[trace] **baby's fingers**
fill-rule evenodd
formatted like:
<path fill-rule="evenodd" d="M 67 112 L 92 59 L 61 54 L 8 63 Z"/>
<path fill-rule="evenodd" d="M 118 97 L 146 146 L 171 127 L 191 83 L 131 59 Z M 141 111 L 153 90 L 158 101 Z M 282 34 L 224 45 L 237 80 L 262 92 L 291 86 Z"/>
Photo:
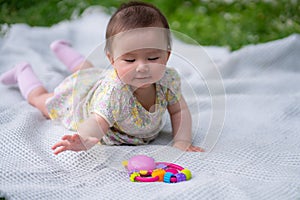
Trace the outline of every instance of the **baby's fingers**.
<path fill-rule="evenodd" d="M 205 150 L 199 147 L 195 146 L 190 146 L 187 150 L 187 151 L 192 152 L 205 152 Z"/>
<path fill-rule="evenodd" d="M 73 134 L 71 137 L 71 138 L 73 141 L 80 140 L 80 138 L 79 134 Z"/>
<path fill-rule="evenodd" d="M 63 140 L 59 142 L 58 142 L 52 146 L 52 150 L 54 150 L 59 147 L 66 147 L 71 143 L 67 142 L 69 141 Z"/>
<path fill-rule="evenodd" d="M 62 138 L 62 140 L 73 140 L 73 135 L 64 135 Z"/>
<path fill-rule="evenodd" d="M 55 155 L 57 155 L 62 152 L 67 150 L 67 147 L 66 146 L 62 146 L 57 148 L 56 148 L 54 152 Z"/>

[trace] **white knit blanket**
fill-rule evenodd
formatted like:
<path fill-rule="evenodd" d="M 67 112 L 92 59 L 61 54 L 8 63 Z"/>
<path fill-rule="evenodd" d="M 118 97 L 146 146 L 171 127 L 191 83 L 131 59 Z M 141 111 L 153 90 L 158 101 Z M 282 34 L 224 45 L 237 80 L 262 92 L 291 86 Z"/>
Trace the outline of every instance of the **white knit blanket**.
<path fill-rule="evenodd" d="M 152 144 L 145 146 L 97 146 L 86 152 L 65 152 L 55 157 L 50 147 L 65 134 L 71 133 L 58 123 L 45 119 L 39 111 L 27 103 L 21 96 L 17 88 L 0 85 L 1 98 L 0 103 L 0 196 L 9 199 L 172 199 L 191 199 L 300 199 L 300 193 L 300 43 L 300 36 L 295 34 L 286 38 L 264 44 L 247 46 L 235 52 L 230 52 L 224 47 L 204 47 L 189 45 L 174 41 L 174 52 L 168 64 L 178 69 L 183 80 L 182 89 L 191 110 L 193 118 L 194 145 L 203 146 L 207 149 L 207 153 L 184 153 L 171 147 L 170 121 L 167 121 L 163 132 Z M 58 61 L 48 47 L 52 40 L 63 38 L 72 42 L 74 47 L 87 56 L 99 67 L 108 67 L 102 48 L 105 29 L 109 16 L 96 9 L 88 9 L 82 17 L 68 21 L 64 21 L 49 28 L 28 26 L 23 24 L 14 24 L 5 37 L 0 38 L 0 74 L 9 69 L 16 63 L 26 60 L 31 63 L 38 76 L 50 91 L 68 74 L 64 66 Z M 154 157 L 158 161 L 173 162 L 191 170 L 194 178 L 185 182 L 170 184 L 161 182 L 149 183 L 141 183 L 131 182 L 121 163 L 132 156 L 142 154 Z"/>

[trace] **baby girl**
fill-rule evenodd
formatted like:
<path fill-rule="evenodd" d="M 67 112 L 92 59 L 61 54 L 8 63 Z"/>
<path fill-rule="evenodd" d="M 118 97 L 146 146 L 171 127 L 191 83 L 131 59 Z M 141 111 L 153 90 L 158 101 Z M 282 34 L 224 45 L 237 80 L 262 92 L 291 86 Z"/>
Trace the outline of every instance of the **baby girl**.
<path fill-rule="evenodd" d="M 163 115 L 167 110 L 171 119 L 173 138 L 173 147 L 186 151 L 202 152 L 202 148 L 192 145 L 192 124 L 191 115 L 186 102 L 181 93 L 180 77 L 175 69 L 166 67 L 171 51 L 171 37 L 168 23 L 164 15 L 153 5 L 137 2 L 131 2 L 122 5 L 112 16 L 107 26 L 106 35 L 106 45 L 105 50 L 112 67 L 106 70 L 95 67 L 80 54 L 73 49 L 70 44 L 62 40 L 55 41 L 51 44 L 51 48 L 55 54 L 67 67 L 72 73 L 52 93 L 48 92 L 36 76 L 28 62 L 20 63 L 0 77 L 1 82 L 6 85 L 17 84 L 23 96 L 30 104 L 38 109 L 48 118 L 61 121 L 63 125 L 70 130 L 77 131 L 72 135 L 66 135 L 52 147 L 55 155 L 67 150 L 80 151 L 89 149 L 98 143 L 109 145 L 119 145 L 123 144 L 138 145 L 147 144 L 156 138 L 163 127 Z"/>

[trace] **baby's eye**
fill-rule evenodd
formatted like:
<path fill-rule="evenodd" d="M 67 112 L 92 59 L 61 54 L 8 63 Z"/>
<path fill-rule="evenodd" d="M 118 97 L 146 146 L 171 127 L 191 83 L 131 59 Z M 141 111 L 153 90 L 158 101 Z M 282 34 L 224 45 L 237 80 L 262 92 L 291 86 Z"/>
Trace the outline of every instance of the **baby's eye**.
<path fill-rule="evenodd" d="M 147 59 L 151 61 L 159 59 L 159 57 L 151 57 Z"/>
<path fill-rule="evenodd" d="M 131 63 L 135 62 L 135 59 L 124 59 L 124 61 Z"/>

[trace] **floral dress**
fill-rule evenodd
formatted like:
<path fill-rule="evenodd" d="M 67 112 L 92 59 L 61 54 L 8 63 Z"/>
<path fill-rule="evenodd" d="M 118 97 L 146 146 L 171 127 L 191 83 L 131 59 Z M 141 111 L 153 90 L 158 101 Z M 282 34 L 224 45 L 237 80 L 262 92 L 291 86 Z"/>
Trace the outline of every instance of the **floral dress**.
<path fill-rule="evenodd" d="M 133 94 L 132 87 L 122 82 L 114 69 L 109 70 L 105 70 L 98 68 L 90 68 L 76 72 L 65 79 L 54 91 L 54 96 L 47 100 L 46 105 L 51 119 L 61 121 L 64 126 L 70 130 L 76 131 L 79 125 L 93 113 L 98 114 L 106 120 L 110 127 L 108 131 L 101 140 L 101 143 L 110 145 L 131 144 L 135 145 L 148 143 L 156 137 L 163 127 L 164 123 L 164 115 L 168 105 L 178 102 L 181 96 L 180 78 L 176 70 L 168 67 L 162 79 L 155 83 L 156 95 L 155 111 L 150 112 L 144 108 Z"/>

